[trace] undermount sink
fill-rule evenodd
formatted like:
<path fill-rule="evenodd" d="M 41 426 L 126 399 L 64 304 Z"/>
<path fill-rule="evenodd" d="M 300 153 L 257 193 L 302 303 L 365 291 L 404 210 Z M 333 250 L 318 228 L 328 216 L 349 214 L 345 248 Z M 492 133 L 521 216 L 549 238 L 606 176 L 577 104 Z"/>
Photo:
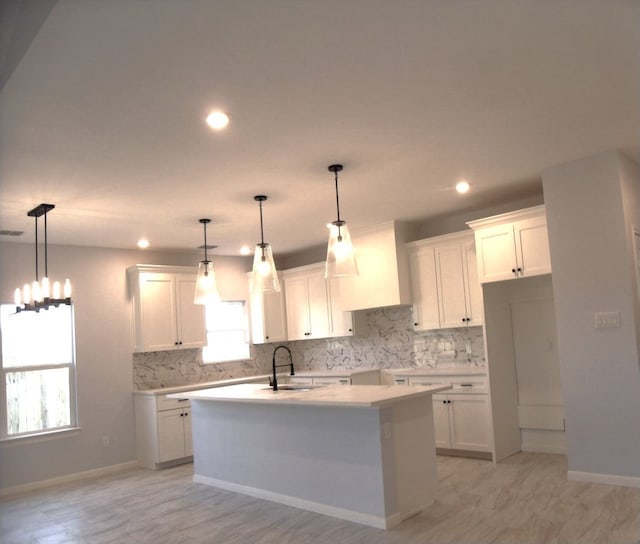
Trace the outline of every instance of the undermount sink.
<path fill-rule="evenodd" d="M 318 385 L 306 384 L 302 384 L 286 383 L 284 384 L 278 384 L 278 390 L 289 391 L 308 391 L 312 389 L 315 389 L 322 386 Z M 273 389 L 272 386 L 267 386 L 267 389 Z"/>

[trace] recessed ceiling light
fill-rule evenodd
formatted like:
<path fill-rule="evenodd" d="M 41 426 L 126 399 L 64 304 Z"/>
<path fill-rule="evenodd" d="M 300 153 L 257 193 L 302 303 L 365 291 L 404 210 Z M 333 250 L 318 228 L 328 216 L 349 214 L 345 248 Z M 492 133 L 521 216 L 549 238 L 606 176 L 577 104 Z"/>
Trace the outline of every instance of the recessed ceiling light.
<path fill-rule="evenodd" d="M 214 130 L 221 130 L 227 127 L 229 123 L 229 118 L 227 114 L 221 111 L 213 111 L 207 116 L 206 121 L 209 126 Z"/>
<path fill-rule="evenodd" d="M 150 246 L 150 242 L 148 240 L 144 239 L 140 239 L 139 241 L 138 239 L 137 246 L 141 249 L 145 249 L 149 247 Z"/>
<path fill-rule="evenodd" d="M 456 191 L 460 194 L 463 194 L 468 192 L 470 188 L 470 184 L 465 180 L 459 180 L 455 187 Z"/>
<path fill-rule="evenodd" d="M 245 245 L 241 247 L 240 252 L 241 255 L 247 255 L 251 254 L 251 249 L 250 247 Z"/>

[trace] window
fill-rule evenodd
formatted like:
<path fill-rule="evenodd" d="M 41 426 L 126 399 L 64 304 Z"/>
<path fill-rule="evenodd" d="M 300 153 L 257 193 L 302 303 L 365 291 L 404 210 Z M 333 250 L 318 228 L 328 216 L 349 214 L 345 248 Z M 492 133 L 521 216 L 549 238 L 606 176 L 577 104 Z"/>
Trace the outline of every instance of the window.
<path fill-rule="evenodd" d="M 203 363 L 211 363 L 248 359 L 250 357 L 248 323 L 245 301 L 226 301 L 206 306 L 207 346 L 203 348 Z"/>
<path fill-rule="evenodd" d="M 76 423 L 75 365 L 74 323 L 72 307 L 65 305 L 35 312 L 25 312 L 15 313 L 15 305 L 0 305 L 0 322 L 2 361 L 2 400 L 0 430 L 0 438 L 6 438 L 36 434 L 74 427 Z"/>

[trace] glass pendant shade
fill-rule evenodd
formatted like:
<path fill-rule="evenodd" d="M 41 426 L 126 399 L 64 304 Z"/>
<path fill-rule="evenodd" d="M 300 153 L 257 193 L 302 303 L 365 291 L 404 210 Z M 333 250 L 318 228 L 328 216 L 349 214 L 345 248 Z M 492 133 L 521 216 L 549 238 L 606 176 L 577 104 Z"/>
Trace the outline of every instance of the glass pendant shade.
<path fill-rule="evenodd" d="M 220 298 L 217 287 L 212 261 L 206 261 L 199 262 L 194 300 L 194 304 L 205 305 L 219 302 Z"/>
<path fill-rule="evenodd" d="M 252 281 L 252 292 L 279 292 L 280 288 L 279 281 L 276 269 L 271 246 L 267 243 L 258 243 L 256 246 L 253 264 Z"/>
<path fill-rule="evenodd" d="M 251 286 L 251 290 L 253 294 L 275 292 L 280 292 L 280 285 L 271 247 L 270 244 L 264 242 L 263 203 L 269 198 L 265 195 L 256 195 L 253 199 L 259 203 L 260 217 L 260 230 L 261 242 L 256 245 L 252 271 Z"/>
<path fill-rule="evenodd" d="M 336 221 L 330 225 L 329 230 L 330 230 L 325 268 L 325 278 L 337 277 L 358 276 L 358 270 L 350 234 L 346 222 L 341 221 L 339 226 Z"/>

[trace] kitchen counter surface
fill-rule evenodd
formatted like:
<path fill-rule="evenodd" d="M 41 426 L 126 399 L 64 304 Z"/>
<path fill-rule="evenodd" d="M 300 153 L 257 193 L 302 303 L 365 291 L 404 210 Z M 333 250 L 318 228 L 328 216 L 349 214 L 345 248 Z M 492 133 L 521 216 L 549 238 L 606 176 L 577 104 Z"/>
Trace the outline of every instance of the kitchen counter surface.
<path fill-rule="evenodd" d="M 291 390 L 281 389 L 274 392 L 268 385 L 262 384 L 246 384 L 192 391 L 168 395 L 172 398 L 185 398 L 195 401 L 209 401 L 231 403 L 260 404 L 333 406 L 350 407 L 381 407 L 405 400 L 426 396 L 450 389 L 450 385 L 418 386 L 370 385 L 347 386 L 343 385 L 314 387 L 303 390 Z"/>
<path fill-rule="evenodd" d="M 264 374 L 262 375 L 248 376 L 237 378 L 221 380 L 209 382 L 203 382 L 187 385 L 173 386 L 161 388 L 134 391 L 134 395 L 165 395 L 203 389 L 207 389 L 227 386 L 237 384 L 262 382 L 267 385 L 271 374 Z"/>

